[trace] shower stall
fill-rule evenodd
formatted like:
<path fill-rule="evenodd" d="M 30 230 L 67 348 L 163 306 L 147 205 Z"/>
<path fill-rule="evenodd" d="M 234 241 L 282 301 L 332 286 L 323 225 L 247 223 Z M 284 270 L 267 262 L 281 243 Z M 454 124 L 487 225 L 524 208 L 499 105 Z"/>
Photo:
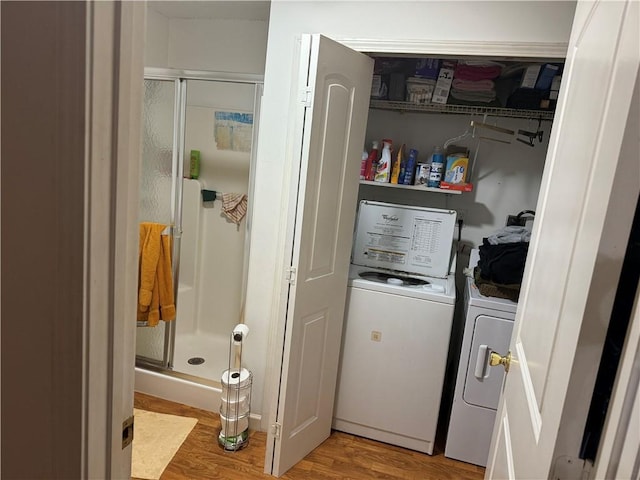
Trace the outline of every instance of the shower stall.
<path fill-rule="evenodd" d="M 147 374 L 218 388 L 220 376 L 227 366 L 230 333 L 235 325 L 243 322 L 254 170 L 260 101 L 262 94 L 262 76 L 255 75 L 146 68 L 144 81 L 143 136 L 140 182 L 139 221 L 166 224 L 163 234 L 172 236 L 172 270 L 177 314 L 175 321 L 161 322 L 154 328 L 138 321 L 136 340 L 136 390 L 140 375 Z M 222 210 L 224 194 L 246 195 L 246 215 L 238 222 Z M 192 150 L 198 150 L 200 157 L 198 178 L 191 178 L 189 161 Z"/>

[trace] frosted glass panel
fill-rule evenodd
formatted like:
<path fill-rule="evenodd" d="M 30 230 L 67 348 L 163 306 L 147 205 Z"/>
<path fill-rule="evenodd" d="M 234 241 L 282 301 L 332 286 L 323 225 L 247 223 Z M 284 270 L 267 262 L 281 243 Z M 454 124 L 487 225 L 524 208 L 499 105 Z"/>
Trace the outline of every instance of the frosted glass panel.
<path fill-rule="evenodd" d="M 171 209 L 172 160 L 173 148 L 175 93 L 175 85 L 173 81 L 145 80 L 143 116 L 143 147 L 140 177 L 140 191 L 139 220 L 168 224 L 172 222 Z M 136 344 L 136 355 L 162 362 L 164 357 L 165 335 L 165 323 L 161 321 L 156 327 L 141 327 L 137 329 Z"/>
<path fill-rule="evenodd" d="M 145 80 L 144 108 L 143 112 L 144 124 L 143 149 L 140 182 L 140 221 L 150 221 L 164 223 L 171 223 L 171 195 L 173 139 L 174 125 L 175 87 L 173 82 L 153 80 Z"/>

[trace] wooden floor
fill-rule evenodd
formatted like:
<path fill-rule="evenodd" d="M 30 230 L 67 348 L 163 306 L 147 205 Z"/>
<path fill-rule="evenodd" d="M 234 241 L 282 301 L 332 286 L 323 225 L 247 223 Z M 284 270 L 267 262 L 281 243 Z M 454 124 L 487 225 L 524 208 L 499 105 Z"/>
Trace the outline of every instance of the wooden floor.
<path fill-rule="evenodd" d="M 432 456 L 339 432 L 333 432 L 331 437 L 280 478 L 296 480 L 349 479 L 358 480 L 381 479 L 460 480 L 475 480 L 484 478 L 484 468 L 448 459 L 440 451 Z M 191 480 L 208 479 L 243 480 L 274 478 L 263 473 L 266 436 L 265 432 L 252 432 L 248 446 L 244 449 L 236 452 L 225 452 L 216 444 L 221 422 L 217 414 L 160 399 L 145 394 L 135 393 L 135 407 L 150 411 L 198 418 L 198 422 L 162 475 L 161 480 L 187 479 Z"/>

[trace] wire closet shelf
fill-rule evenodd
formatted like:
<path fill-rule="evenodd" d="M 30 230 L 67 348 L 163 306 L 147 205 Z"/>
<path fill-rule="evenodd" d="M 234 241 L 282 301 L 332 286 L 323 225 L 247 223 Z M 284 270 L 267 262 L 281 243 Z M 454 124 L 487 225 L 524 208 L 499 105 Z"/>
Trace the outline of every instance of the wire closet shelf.
<path fill-rule="evenodd" d="M 444 104 L 445 105 L 431 103 L 425 104 L 418 104 L 409 102 L 378 100 L 370 100 L 370 108 L 395 111 L 400 112 L 417 112 L 447 114 L 474 115 L 481 115 L 529 119 L 536 119 L 551 121 L 553 120 L 555 112 L 546 110 L 532 110 L 505 108 L 501 107 L 456 105 Z"/>

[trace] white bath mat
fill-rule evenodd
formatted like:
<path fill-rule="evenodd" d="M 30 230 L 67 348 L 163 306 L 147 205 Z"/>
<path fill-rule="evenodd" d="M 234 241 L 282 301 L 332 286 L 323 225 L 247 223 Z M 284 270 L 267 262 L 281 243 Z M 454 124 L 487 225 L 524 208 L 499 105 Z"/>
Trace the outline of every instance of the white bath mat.
<path fill-rule="evenodd" d="M 132 477 L 150 480 L 159 480 L 163 472 L 197 422 L 196 418 L 186 417 L 157 413 L 138 409 L 134 409 L 134 435 L 132 455 Z"/>

